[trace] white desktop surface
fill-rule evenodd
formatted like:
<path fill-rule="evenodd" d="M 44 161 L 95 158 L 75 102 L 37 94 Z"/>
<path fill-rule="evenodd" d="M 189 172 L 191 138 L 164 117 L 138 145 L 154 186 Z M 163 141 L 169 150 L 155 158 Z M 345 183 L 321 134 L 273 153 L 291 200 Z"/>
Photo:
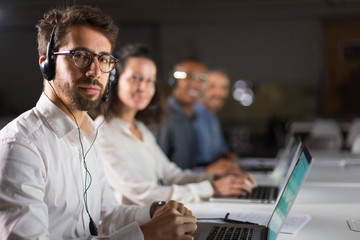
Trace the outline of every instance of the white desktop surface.
<path fill-rule="evenodd" d="M 350 219 L 360 219 L 360 203 L 352 204 L 347 204 L 345 205 L 341 203 L 335 204 L 330 204 L 324 203 L 322 204 L 295 204 L 291 210 L 292 211 L 300 213 L 310 214 L 312 218 L 297 234 L 280 234 L 277 240 L 293 239 L 300 240 L 360 240 L 360 232 L 351 231 L 348 226 L 346 221 Z"/>
<path fill-rule="evenodd" d="M 318 184 L 319 185 L 339 186 L 348 185 L 360 186 L 360 165 L 352 166 L 347 166 L 343 167 L 338 165 L 333 165 L 317 164 L 314 162 L 306 179 L 305 184 L 314 185 Z M 276 181 L 272 178 L 271 178 L 269 173 L 250 172 L 255 179 L 258 185 L 277 185 Z"/>
<path fill-rule="evenodd" d="M 360 186 L 350 186 L 352 185 L 344 186 L 338 186 L 334 187 L 328 186 L 323 186 L 309 185 L 303 184 L 297 197 L 294 204 L 296 205 L 301 204 L 319 204 L 317 205 L 326 204 L 340 204 L 344 205 L 349 204 L 360 204 Z M 358 212 L 358 216 L 360 219 L 360 212 Z"/>
<path fill-rule="evenodd" d="M 308 176 L 307 175 L 306 183 L 319 183 L 326 184 L 333 186 L 337 184 L 341 185 L 348 184 L 359 184 L 360 187 L 360 159 L 359 155 L 354 155 L 348 152 L 331 153 L 327 152 L 322 152 L 319 151 L 315 152 L 310 152 L 313 157 L 313 163 Z M 348 160 L 350 162 L 354 161 L 359 163 L 359 164 L 346 166 L 342 165 L 343 162 Z"/>
<path fill-rule="evenodd" d="M 332 160 L 337 161 L 346 158 L 355 159 L 359 159 L 360 161 L 360 154 L 354 154 L 349 151 L 332 152 L 320 150 L 311 150 L 310 148 L 310 152 L 313 157 L 318 160 L 323 161 L 321 160 L 332 161 Z"/>
<path fill-rule="evenodd" d="M 308 192 L 307 187 L 303 187 L 300 192 L 290 212 L 290 213 L 309 214 L 311 219 L 300 231 L 295 234 L 280 234 L 276 240 L 292 239 L 301 240 L 337 240 L 341 239 L 352 240 L 360 240 L 360 232 L 355 232 L 350 230 L 347 224 L 346 220 L 360 219 L 360 200 L 351 198 L 356 195 L 360 197 L 360 194 L 347 194 L 340 203 L 335 203 L 340 197 L 336 199 L 331 198 L 327 201 L 323 201 L 331 191 L 335 195 L 353 192 L 354 188 L 348 188 L 344 190 L 341 188 L 330 188 L 326 189 L 324 199 L 317 198 L 322 195 L 321 187 L 312 187 Z M 275 206 L 268 204 L 254 204 L 232 203 L 201 202 L 197 203 L 186 204 L 196 217 L 224 217 L 227 212 L 234 213 L 241 212 L 242 210 L 265 211 L 272 211 Z M 360 192 L 360 188 L 354 189 Z M 313 198 L 308 196 L 313 194 Z"/>
<path fill-rule="evenodd" d="M 345 184 L 349 184 L 356 185 L 360 186 L 360 159 L 359 155 L 354 155 L 347 152 L 332 153 L 326 152 L 316 151 L 318 152 L 310 152 L 313 157 L 313 162 L 309 173 L 306 180 L 305 184 L 309 184 L 314 185 L 314 184 L 323 185 L 328 185 L 332 186 L 336 185 L 341 186 Z M 255 179 L 259 185 L 276 185 L 276 182 L 270 177 L 270 173 L 262 172 L 250 172 Z M 359 164 L 353 165 L 343 166 L 342 163 L 343 160 L 355 161 L 359 160 Z"/>
<path fill-rule="evenodd" d="M 310 170 L 309 175 L 308 175 L 305 183 L 310 184 L 321 183 L 325 185 L 327 184 L 331 186 L 340 185 L 360 185 L 360 166 L 339 167 L 341 166 L 320 166 L 314 164 Z"/>
<path fill-rule="evenodd" d="M 280 233 L 277 240 L 293 239 L 300 240 L 337 240 L 341 239 L 348 240 L 360 240 L 360 232 L 354 232 L 349 229 L 346 221 L 350 219 L 360 219 L 360 204 L 349 204 L 345 207 L 341 204 L 295 204 L 289 213 L 295 213 L 310 214 L 311 219 L 300 231 L 295 234 L 286 234 Z M 242 210 L 240 209 L 259 211 L 259 210 L 270 211 L 272 210 L 271 205 L 249 205 L 243 204 L 243 206 L 234 206 L 234 204 L 224 204 L 214 203 L 209 205 L 205 203 L 202 207 L 191 205 L 187 205 L 197 217 L 202 217 L 204 216 L 209 217 L 209 211 L 214 211 L 218 214 L 214 214 L 215 217 L 219 217 L 220 213 L 226 213 L 230 211 L 234 212 Z"/>
<path fill-rule="evenodd" d="M 351 231 L 348 226 L 347 220 L 351 220 L 360 219 L 360 166 L 341 167 L 335 163 L 346 157 L 346 158 L 357 157 L 346 153 L 332 154 L 334 153 L 313 153 L 314 161 L 309 173 L 298 194 L 290 213 L 310 214 L 311 219 L 300 231 L 295 234 L 280 234 L 276 240 L 292 239 L 297 240 L 360 240 L 360 232 Z M 235 213 L 243 210 L 264 211 L 272 211 L 275 206 L 274 204 L 234 203 L 206 202 L 186 204 L 196 217 L 224 217 L 227 212 Z M 255 177 L 260 180 L 261 178 L 265 179 L 264 174 Z M 326 165 L 326 161 L 331 161 L 327 164 Z"/>
<path fill-rule="evenodd" d="M 360 219 L 360 165 L 344 166 L 339 165 L 343 159 L 360 159 L 358 155 L 353 155 L 348 152 L 332 153 L 326 152 L 310 152 L 314 158 L 313 164 L 307 177 L 296 199 L 291 211 L 308 214 L 313 218 L 295 235 L 288 235 L 280 234 L 277 240 L 292 239 L 305 239 L 303 240 L 320 239 L 333 240 L 338 239 L 351 240 L 360 239 L 360 232 L 351 231 L 348 226 L 347 220 Z"/>

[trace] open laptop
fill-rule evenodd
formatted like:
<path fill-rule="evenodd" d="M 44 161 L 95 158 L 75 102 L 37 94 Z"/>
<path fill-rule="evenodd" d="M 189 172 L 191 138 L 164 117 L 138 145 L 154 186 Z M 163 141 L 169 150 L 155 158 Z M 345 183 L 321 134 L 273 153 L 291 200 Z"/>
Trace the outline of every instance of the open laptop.
<path fill-rule="evenodd" d="M 250 240 L 272 240 L 276 239 L 285 220 L 291 208 L 303 181 L 309 170 L 312 160 L 312 158 L 306 146 L 303 146 L 294 168 L 291 173 L 279 198 L 267 225 L 268 226 L 257 225 L 253 224 L 237 223 L 230 224 L 226 223 L 202 222 L 197 223 L 197 229 L 193 235 L 194 239 L 199 240 L 207 240 L 216 239 L 220 240 L 224 239 L 235 240 L 239 240 L 243 239 Z"/>
<path fill-rule="evenodd" d="M 262 174 L 262 179 L 259 179 L 259 174 L 258 176 L 254 176 L 258 183 L 257 187 L 253 189 L 252 193 L 245 196 L 214 196 L 209 199 L 209 201 L 234 202 L 240 202 L 267 203 L 274 203 L 278 197 L 278 194 L 281 190 L 285 182 L 296 162 L 297 157 L 300 151 L 302 144 L 301 139 L 297 138 L 291 138 L 286 147 L 281 154 L 277 163 L 273 171 L 269 174 Z"/>

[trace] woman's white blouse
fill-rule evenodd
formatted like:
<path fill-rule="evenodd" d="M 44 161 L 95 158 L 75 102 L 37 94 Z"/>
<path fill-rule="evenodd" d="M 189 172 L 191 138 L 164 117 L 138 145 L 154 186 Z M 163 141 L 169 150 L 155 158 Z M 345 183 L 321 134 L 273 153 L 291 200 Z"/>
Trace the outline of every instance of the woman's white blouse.
<path fill-rule="evenodd" d="M 111 186 L 115 192 L 117 199 L 126 204 L 137 204 L 142 205 L 155 200 L 176 200 L 182 202 L 187 202 L 198 201 L 203 198 L 207 198 L 213 195 L 213 189 L 210 182 L 213 178 L 213 175 L 182 170 L 169 160 L 159 147 L 153 135 L 142 122 L 135 121 L 135 124 L 143 136 L 141 141 L 132 134 L 129 128 L 130 124 L 118 118 L 114 118 L 109 121 L 104 121 L 99 131 L 98 141 L 104 163 L 105 173 Z M 99 124 L 103 121 L 103 117 L 96 118 L 96 123 Z"/>

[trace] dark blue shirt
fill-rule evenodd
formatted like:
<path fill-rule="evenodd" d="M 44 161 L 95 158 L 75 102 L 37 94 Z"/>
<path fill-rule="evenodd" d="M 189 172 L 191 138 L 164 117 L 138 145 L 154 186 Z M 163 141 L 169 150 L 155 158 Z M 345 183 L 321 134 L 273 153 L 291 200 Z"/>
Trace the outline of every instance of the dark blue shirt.
<path fill-rule="evenodd" d="M 193 168 L 197 166 L 196 159 L 198 152 L 198 146 L 196 133 L 192 122 L 196 119 L 196 115 L 189 117 L 184 111 L 182 107 L 179 103 L 174 97 L 170 96 L 167 102 L 167 108 L 168 114 L 167 121 L 155 132 L 155 136 L 159 145 L 164 152 L 170 160 L 177 164 L 180 168 L 185 169 L 189 169 Z"/>
<path fill-rule="evenodd" d="M 193 122 L 194 128 L 196 132 L 198 141 L 199 152 L 196 158 L 197 165 L 203 166 L 211 163 L 218 159 L 221 154 L 227 149 L 225 141 L 219 121 L 216 115 L 209 111 L 201 104 L 196 104 L 194 108 L 196 118 Z"/>

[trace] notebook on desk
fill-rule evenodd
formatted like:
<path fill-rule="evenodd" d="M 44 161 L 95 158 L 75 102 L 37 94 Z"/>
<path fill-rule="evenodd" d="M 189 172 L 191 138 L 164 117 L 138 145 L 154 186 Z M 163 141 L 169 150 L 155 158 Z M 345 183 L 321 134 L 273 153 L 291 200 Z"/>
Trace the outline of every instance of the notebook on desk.
<path fill-rule="evenodd" d="M 198 228 L 193 235 L 194 239 L 199 240 L 207 240 L 216 239 L 220 240 L 224 239 L 235 240 L 239 240 L 243 239 L 250 240 L 272 240 L 276 239 L 285 220 L 291 208 L 303 181 L 309 170 L 312 160 L 312 158 L 306 146 L 303 146 L 292 171 L 279 198 L 270 218 L 267 226 L 250 224 L 236 223 L 231 224 L 225 223 L 203 222 L 198 222 L 197 224 Z"/>
<path fill-rule="evenodd" d="M 280 156 L 274 169 L 271 173 L 264 175 L 265 180 L 262 181 L 268 184 L 261 184 L 253 189 L 252 193 L 245 196 L 214 196 L 209 199 L 209 201 L 233 202 L 236 201 L 244 202 L 265 203 L 274 203 L 278 196 L 279 191 L 281 191 L 285 181 L 289 175 L 296 162 L 296 158 L 300 151 L 302 143 L 299 138 L 291 138 L 284 150 Z"/>

